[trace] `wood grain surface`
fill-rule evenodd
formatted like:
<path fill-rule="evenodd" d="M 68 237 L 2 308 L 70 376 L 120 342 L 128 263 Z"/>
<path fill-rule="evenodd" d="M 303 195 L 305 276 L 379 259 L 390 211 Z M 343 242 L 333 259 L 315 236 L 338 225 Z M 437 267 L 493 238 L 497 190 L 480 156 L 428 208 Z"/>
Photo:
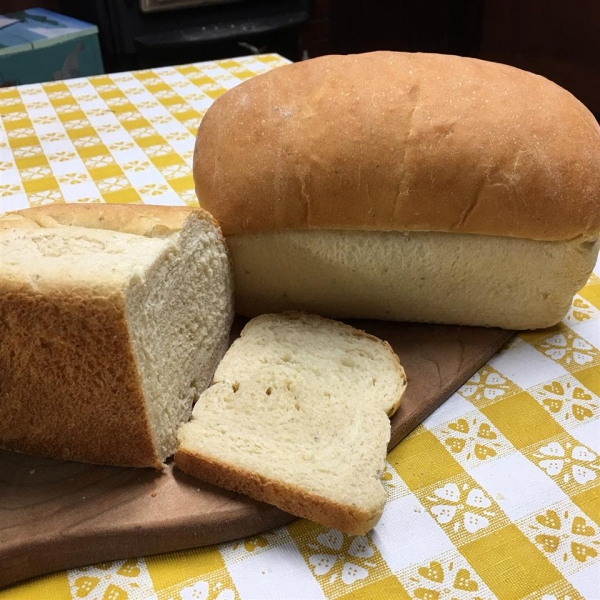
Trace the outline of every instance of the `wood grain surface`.
<path fill-rule="evenodd" d="M 125 469 L 43 459 L 0 450 L 0 587 L 37 575 L 98 562 L 142 556 L 196 547 L 253 535 L 289 522 L 293 517 L 271 506 L 207 485 L 180 472 L 171 465 L 161 474 L 149 469 Z M 387 340 L 398 354 L 407 373 L 409 384 L 399 411 L 392 418 L 391 449 L 474 373 L 513 336 L 512 332 L 494 329 L 362 321 L 353 321 L 349 323 Z M 237 336 L 244 321 L 237 320 L 231 338 Z"/>

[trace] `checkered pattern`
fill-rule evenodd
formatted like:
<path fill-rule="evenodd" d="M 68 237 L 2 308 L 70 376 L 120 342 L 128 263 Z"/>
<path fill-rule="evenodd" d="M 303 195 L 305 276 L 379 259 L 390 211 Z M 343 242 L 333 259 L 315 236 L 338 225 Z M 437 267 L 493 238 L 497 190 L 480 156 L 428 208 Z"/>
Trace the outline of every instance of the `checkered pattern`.
<path fill-rule="evenodd" d="M 4 211 L 51 203 L 89 202 L 166 204 L 170 205 L 197 204 L 190 169 L 195 134 L 201 117 L 216 97 L 245 79 L 287 62 L 276 54 L 238 59 L 86 78 L 9 88 L 0 91 L 0 113 L 2 120 L 0 131 L 0 206 Z"/>
<path fill-rule="evenodd" d="M 176 554 L 102 564 L 45 577 L 0 592 L 0 600 L 39 598 L 219 600 L 252 599 L 364 599 L 475 600 L 479 599 L 598 600 L 600 596 L 600 272 L 598 268 L 561 324 L 551 329 L 519 335 L 392 452 L 382 479 L 389 495 L 382 519 L 369 536 L 348 536 L 302 520 L 250 539 Z M 199 120 L 214 99 L 241 81 L 286 62 L 275 54 L 0 90 L 0 211 L 54 202 L 139 202 L 155 204 L 196 204 L 191 173 L 194 136 Z"/>

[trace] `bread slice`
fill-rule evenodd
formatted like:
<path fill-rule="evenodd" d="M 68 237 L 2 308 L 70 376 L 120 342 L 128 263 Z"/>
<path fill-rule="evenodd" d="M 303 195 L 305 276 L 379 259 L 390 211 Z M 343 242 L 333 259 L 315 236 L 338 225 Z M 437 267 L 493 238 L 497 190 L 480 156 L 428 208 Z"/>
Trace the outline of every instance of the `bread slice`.
<path fill-rule="evenodd" d="M 216 366 L 226 350 L 233 313 L 231 272 L 227 250 L 218 226 L 206 211 L 168 207 L 92 205 L 65 205 L 26 210 L 0 217 L 0 448 L 56 458 L 115 465 L 162 467 L 163 461 L 175 451 L 177 427 L 189 419 L 193 402 L 211 381 Z"/>
<path fill-rule="evenodd" d="M 352 534 L 363 534 L 375 525 L 382 512 L 386 497 L 381 481 L 390 429 L 389 417 L 398 407 L 406 387 L 406 377 L 398 358 L 387 343 L 342 323 L 307 314 L 286 313 L 259 316 L 249 322 L 217 368 L 212 386 L 203 393 L 194 408 L 192 420 L 180 428 L 175 462 L 180 469 L 203 480 L 275 505 L 288 512 Z"/>

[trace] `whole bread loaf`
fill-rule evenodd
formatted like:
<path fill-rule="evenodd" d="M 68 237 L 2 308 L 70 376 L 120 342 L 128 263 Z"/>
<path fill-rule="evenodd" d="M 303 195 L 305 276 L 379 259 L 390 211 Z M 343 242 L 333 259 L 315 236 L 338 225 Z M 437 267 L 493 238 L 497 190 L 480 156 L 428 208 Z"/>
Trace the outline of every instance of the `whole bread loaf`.
<path fill-rule="evenodd" d="M 430 321 L 524 329 L 551 326 L 563 317 L 576 291 L 584 284 L 597 258 L 600 223 L 600 128 L 591 113 L 568 92 L 545 78 L 507 66 L 468 58 L 430 54 L 379 52 L 360 55 L 324 57 L 282 67 L 244 82 L 217 99 L 205 115 L 198 132 L 194 161 L 195 186 L 200 203 L 219 220 L 231 248 L 235 274 L 237 311 L 251 316 L 266 311 L 293 309 L 316 311 L 329 316 Z"/>
<path fill-rule="evenodd" d="M 211 381 L 214 370 L 226 350 L 233 313 L 231 272 L 227 250 L 218 226 L 207 212 L 183 208 L 95 205 L 53 205 L 0 216 L 0 447 L 43 456 L 112 465 L 160 467 L 176 448 L 176 428 L 190 417 L 193 401 Z"/>

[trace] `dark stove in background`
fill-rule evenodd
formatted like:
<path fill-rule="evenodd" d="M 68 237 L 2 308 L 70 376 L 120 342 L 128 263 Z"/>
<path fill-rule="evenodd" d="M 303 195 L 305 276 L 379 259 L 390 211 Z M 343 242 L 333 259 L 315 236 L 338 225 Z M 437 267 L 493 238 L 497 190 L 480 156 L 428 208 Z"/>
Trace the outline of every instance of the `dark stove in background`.
<path fill-rule="evenodd" d="M 99 24 L 106 67 L 111 71 L 229 57 L 260 51 L 277 52 L 293 60 L 333 53 L 351 53 L 383 49 L 458 54 L 503 62 L 541 74 L 555 81 L 573 93 L 600 118 L 600 45 L 598 41 L 598 24 L 600 20 L 600 2 L 596 0 L 495 0 L 40 0 L 39 0 L 0 0 L 0 13 L 41 6 Z"/>
<path fill-rule="evenodd" d="M 293 61 L 333 53 L 352 53 L 379 49 L 425 51 L 465 54 L 477 53 L 480 38 L 483 0 L 139 0 L 43 0 L 53 4 L 58 11 L 98 25 L 105 66 L 109 72 L 231 57 L 256 53 L 277 52 Z M 41 0 L 10 0 L 24 2 Z"/>
<path fill-rule="evenodd" d="M 309 0 L 59 0 L 60 12 L 98 25 L 106 71 L 110 72 L 185 63 L 259 53 L 276 52 L 292 60 L 300 60 L 299 27 L 309 20 Z"/>

